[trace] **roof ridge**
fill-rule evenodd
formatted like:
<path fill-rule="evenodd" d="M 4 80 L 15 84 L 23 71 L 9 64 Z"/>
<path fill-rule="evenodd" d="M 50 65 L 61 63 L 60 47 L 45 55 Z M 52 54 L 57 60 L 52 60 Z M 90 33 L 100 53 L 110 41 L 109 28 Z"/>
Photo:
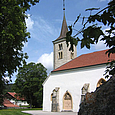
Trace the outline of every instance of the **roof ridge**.
<path fill-rule="evenodd" d="M 106 50 L 96 51 L 84 54 L 82 54 L 79 56 L 78 57 L 82 56 L 83 55 L 87 55 L 95 53 L 103 52 L 108 50 L 107 48 Z"/>

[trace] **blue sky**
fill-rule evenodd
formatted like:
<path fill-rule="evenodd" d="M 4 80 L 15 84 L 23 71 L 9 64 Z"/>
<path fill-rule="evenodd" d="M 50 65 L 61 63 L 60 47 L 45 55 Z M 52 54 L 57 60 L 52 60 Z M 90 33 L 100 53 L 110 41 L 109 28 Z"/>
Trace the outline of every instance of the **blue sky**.
<path fill-rule="evenodd" d="M 26 20 L 28 31 L 30 32 L 31 36 L 31 37 L 25 45 L 25 46 L 23 49 L 23 51 L 27 53 L 29 57 L 30 58 L 26 61 L 29 63 L 30 62 L 39 63 L 39 62 L 43 64 L 48 70 L 47 72 L 49 73 L 53 68 L 53 45 L 52 41 L 58 38 L 60 34 L 63 17 L 63 0 L 40 0 L 40 2 L 36 5 L 31 7 L 31 8 L 27 13 L 29 16 L 28 20 L 27 18 Z M 66 7 L 65 13 L 67 24 L 68 26 L 72 24 L 75 20 L 77 16 L 81 13 L 83 17 L 84 16 L 88 16 L 90 12 L 86 12 L 85 9 L 94 7 L 98 8 L 103 8 L 108 5 L 107 4 L 109 0 L 65 0 L 65 9 Z M 98 43 L 100 44 L 94 45 L 92 46 L 90 50 L 86 49 L 87 48 L 80 49 L 80 45 L 77 46 L 77 56 L 88 53 L 105 49 L 107 47 L 105 47 L 103 42 Z M 80 21 L 76 24 L 75 28 L 79 30 L 82 26 Z M 14 73 L 13 79 L 12 77 L 13 83 L 16 78 Z"/>

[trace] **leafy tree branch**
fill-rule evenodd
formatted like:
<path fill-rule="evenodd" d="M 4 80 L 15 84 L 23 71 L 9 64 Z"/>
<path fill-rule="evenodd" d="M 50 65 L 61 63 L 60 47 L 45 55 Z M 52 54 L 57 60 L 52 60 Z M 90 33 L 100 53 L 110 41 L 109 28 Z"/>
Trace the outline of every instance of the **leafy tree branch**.
<path fill-rule="evenodd" d="M 81 17 L 81 14 L 79 15 L 73 25 L 74 26 L 69 26 L 69 30 L 66 35 L 66 38 L 67 46 L 69 46 L 69 41 L 71 45 L 69 49 L 73 51 L 73 45 L 77 45 L 79 41 L 81 44 L 81 48 L 87 47 L 86 48 L 90 49 L 92 43 L 93 44 L 97 44 L 101 37 L 101 40 L 105 42 L 106 46 L 110 48 L 109 49 L 106 53 L 109 56 L 114 53 L 115 53 L 115 0 L 113 0 L 108 3 L 108 6 L 99 11 L 95 14 L 94 15 L 90 15 L 84 23 L 84 19 L 87 17 L 82 17 L 82 28 L 75 33 L 75 35 L 71 35 L 73 34 L 73 30 L 77 30 L 75 29 L 74 28 L 75 25 Z M 108 67 L 110 76 L 115 74 L 115 67 L 113 66 L 109 68 Z M 106 33 L 104 33 L 102 29 L 102 25 L 107 27 L 110 28 L 106 30 Z M 99 10 L 96 8 L 89 8 L 91 9 L 86 9 L 91 11 L 95 10 Z M 114 61 L 110 61 L 113 63 L 112 65 L 115 65 L 115 64 Z M 83 36 L 81 37 L 77 36 L 80 34 Z M 110 64 L 112 63 L 108 63 Z"/>

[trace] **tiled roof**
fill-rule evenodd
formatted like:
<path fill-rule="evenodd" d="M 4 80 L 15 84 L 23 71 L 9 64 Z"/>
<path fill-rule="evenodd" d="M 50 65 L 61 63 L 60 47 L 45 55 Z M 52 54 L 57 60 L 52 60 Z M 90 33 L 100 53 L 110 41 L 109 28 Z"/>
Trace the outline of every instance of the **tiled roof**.
<path fill-rule="evenodd" d="M 78 57 L 67 63 L 52 71 L 52 72 L 64 70 L 77 68 L 89 66 L 101 64 L 107 63 L 109 59 L 113 59 L 115 60 L 115 54 L 111 54 L 110 57 L 111 58 L 109 58 L 107 54 L 104 53 L 108 50 L 103 50 L 101 51 L 94 52 L 92 53 L 84 54 Z"/>
<path fill-rule="evenodd" d="M 12 96 L 14 98 L 18 100 L 26 100 L 24 98 L 20 98 L 18 95 L 17 97 L 15 92 L 8 92 L 8 94 Z"/>
<path fill-rule="evenodd" d="M 3 105 L 6 107 L 20 107 L 17 105 L 15 105 L 8 100 L 9 99 L 4 99 Z"/>

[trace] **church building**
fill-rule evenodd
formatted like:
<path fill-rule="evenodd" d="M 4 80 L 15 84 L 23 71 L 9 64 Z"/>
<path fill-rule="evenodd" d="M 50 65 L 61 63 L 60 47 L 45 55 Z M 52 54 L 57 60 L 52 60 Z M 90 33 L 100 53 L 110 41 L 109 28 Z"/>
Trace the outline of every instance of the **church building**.
<path fill-rule="evenodd" d="M 63 19 L 60 36 L 55 40 L 53 41 L 54 51 L 54 69 L 46 79 L 43 84 L 43 111 L 59 112 L 64 111 L 69 111 L 78 112 L 80 103 L 84 100 L 84 96 L 87 92 L 91 92 L 96 90 L 96 88 L 100 86 L 102 83 L 102 81 L 105 81 L 105 76 L 103 76 L 104 72 L 106 68 L 106 64 L 110 58 L 111 59 L 115 59 L 115 55 L 111 55 L 109 59 L 108 57 L 105 53 L 108 50 L 99 51 L 87 54 L 84 54 L 78 57 L 77 58 L 77 54 L 76 47 L 74 47 L 74 51 L 69 51 L 69 49 L 67 46 L 65 37 L 68 30 L 66 21 L 65 16 L 65 11 L 64 13 Z"/>

